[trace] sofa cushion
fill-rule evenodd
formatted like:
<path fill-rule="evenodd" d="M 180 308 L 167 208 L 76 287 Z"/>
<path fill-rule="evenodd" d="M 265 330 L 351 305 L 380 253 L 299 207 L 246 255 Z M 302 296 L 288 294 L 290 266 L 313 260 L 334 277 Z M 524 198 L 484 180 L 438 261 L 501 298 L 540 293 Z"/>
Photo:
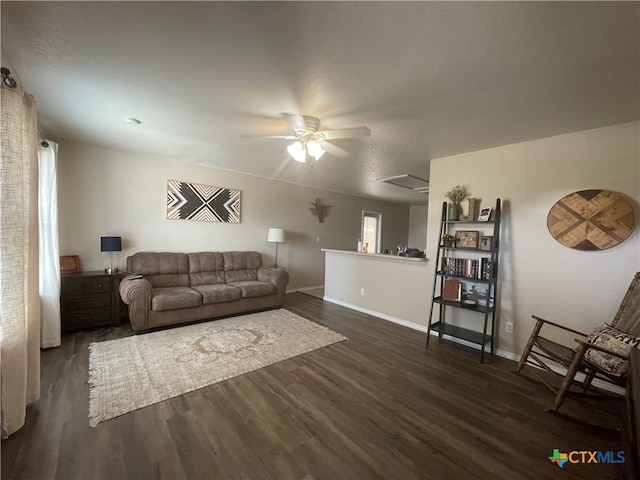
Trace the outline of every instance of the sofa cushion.
<path fill-rule="evenodd" d="M 226 283 L 253 281 L 257 281 L 257 269 L 262 266 L 262 257 L 260 253 L 256 252 L 224 252 L 224 266 Z"/>
<path fill-rule="evenodd" d="M 271 283 L 256 281 L 243 281 L 239 282 L 234 282 L 232 285 L 239 288 L 242 292 L 242 297 L 246 298 L 264 296 L 273 294 L 277 292 L 277 289 L 275 285 Z"/>
<path fill-rule="evenodd" d="M 181 253 L 159 252 L 139 252 L 127 258 L 127 271 L 132 273 L 144 275 L 146 280 L 154 287 L 184 287 L 189 286 L 189 262 L 187 254 Z"/>
<path fill-rule="evenodd" d="M 202 294 L 203 304 L 209 304 L 226 302 L 240 300 L 242 297 L 242 291 L 238 287 L 226 284 L 212 284 L 210 285 L 200 285 L 192 287 L 195 290 Z"/>
<path fill-rule="evenodd" d="M 189 287 L 170 287 L 166 288 L 156 288 L 153 290 L 153 294 L 151 306 L 153 311 L 163 311 L 198 306 L 203 304 L 203 297 L 201 293 Z"/>
<path fill-rule="evenodd" d="M 224 265 L 224 258 L 221 252 L 199 252 L 188 254 L 189 264 L 189 275 L 191 287 L 202 285 L 221 284 L 225 284 Z"/>

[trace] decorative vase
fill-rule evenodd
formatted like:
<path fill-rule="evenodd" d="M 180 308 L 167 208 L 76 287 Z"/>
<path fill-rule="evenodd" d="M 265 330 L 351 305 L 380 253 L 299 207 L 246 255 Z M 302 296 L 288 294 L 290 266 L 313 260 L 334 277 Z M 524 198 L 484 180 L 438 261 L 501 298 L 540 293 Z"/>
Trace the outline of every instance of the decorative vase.
<path fill-rule="evenodd" d="M 479 204 L 479 199 L 475 198 L 468 198 L 469 206 L 469 211 L 467 216 L 467 220 L 472 221 L 476 221 L 477 217 L 478 217 L 478 210 L 477 208 Z"/>
<path fill-rule="evenodd" d="M 448 206 L 448 220 L 451 221 L 455 221 L 459 220 L 460 211 L 460 207 L 458 203 L 450 202 Z"/>

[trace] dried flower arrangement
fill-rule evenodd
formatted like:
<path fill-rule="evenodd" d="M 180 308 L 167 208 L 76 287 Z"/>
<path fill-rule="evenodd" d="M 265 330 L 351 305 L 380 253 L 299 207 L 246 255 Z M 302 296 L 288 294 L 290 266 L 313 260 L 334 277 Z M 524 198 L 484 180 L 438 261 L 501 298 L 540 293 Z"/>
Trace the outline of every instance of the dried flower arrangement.
<path fill-rule="evenodd" d="M 458 204 L 464 199 L 469 197 L 470 194 L 468 186 L 464 185 L 455 185 L 450 190 L 445 193 L 445 198 L 453 203 Z"/>

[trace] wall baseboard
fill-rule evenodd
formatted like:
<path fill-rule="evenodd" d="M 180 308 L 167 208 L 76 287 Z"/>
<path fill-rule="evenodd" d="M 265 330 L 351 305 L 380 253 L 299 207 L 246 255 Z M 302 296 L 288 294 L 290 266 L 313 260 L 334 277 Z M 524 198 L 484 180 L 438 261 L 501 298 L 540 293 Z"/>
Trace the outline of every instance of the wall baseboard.
<path fill-rule="evenodd" d="M 324 296 L 323 300 L 385 320 L 416 330 L 420 331 L 426 334 L 428 327 L 372 310 L 364 308 L 326 296 Z M 444 334 L 442 338 L 475 349 L 480 350 L 480 345 Z M 597 380 L 595 380 L 593 385 L 612 392 L 619 393 L 623 392 L 620 388 L 608 383 Z M 520 361 L 520 356 L 510 352 L 498 349 L 495 353 L 498 356 L 516 362 Z M 550 368 L 560 375 L 566 375 L 566 369 L 558 365 Z M 575 376 L 579 381 L 584 378 L 583 374 L 579 373 Z M 431 332 L 430 335 L 437 336 L 438 332 Z"/>
<path fill-rule="evenodd" d="M 323 296 L 324 300 L 341 306 L 367 314 L 416 330 L 427 333 L 428 327 L 372 310 L 361 307 L 326 296 Z M 442 338 L 479 350 L 480 350 L 480 346 L 462 339 L 444 334 Z M 501 357 L 518 362 L 519 358 L 520 357 L 512 353 L 498 349 L 495 354 Z M 437 332 L 431 332 L 430 334 L 434 336 L 438 336 Z"/>
<path fill-rule="evenodd" d="M 322 300 L 338 305 L 373 316 L 416 330 L 426 333 L 427 331 L 427 327 L 410 322 L 396 317 L 372 310 L 361 307 L 326 296 L 324 296 Z"/>
<path fill-rule="evenodd" d="M 300 291 L 300 292 L 318 289 L 323 289 L 324 287 L 324 285 L 317 285 L 319 286 L 315 286 L 301 287 L 290 290 L 287 290 L 287 293 L 292 293 Z"/>
<path fill-rule="evenodd" d="M 420 325 L 382 313 L 364 308 L 326 296 L 322 298 L 328 302 L 332 303 L 373 316 L 416 330 L 426 333 L 428 327 Z M 596 379 L 593 381 L 594 386 L 616 393 L 624 393 L 624 390 L 616 386 Z M 454 337 L 445 334 L 442 338 L 472 348 L 479 350 L 480 346 L 476 344 Z M 520 356 L 507 351 L 497 349 L 495 354 L 500 357 L 517 362 L 520 360 Z M 566 375 L 566 369 L 559 365 L 557 366 L 551 366 L 552 370 L 561 375 Z M 576 376 L 576 380 L 580 381 L 584 378 L 584 374 L 578 373 Z M 438 332 L 431 332 L 431 335 L 438 336 Z"/>

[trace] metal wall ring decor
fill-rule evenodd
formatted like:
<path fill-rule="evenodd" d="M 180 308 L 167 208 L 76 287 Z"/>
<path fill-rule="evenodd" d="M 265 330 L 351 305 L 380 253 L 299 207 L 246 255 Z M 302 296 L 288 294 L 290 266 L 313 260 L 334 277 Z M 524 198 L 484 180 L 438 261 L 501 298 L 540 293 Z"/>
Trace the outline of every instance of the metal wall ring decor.
<path fill-rule="evenodd" d="M 563 245 L 573 249 L 586 251 L 603 250 L 613 247 L 621 243 L 630 236 L 635 227 L 636 221 L 634 209 L 630 202 L 620 194 L 605 190 L 582 190 L 567 195 L 554 204 L 547 215 L 547 227 L 553 238 Z"/>

